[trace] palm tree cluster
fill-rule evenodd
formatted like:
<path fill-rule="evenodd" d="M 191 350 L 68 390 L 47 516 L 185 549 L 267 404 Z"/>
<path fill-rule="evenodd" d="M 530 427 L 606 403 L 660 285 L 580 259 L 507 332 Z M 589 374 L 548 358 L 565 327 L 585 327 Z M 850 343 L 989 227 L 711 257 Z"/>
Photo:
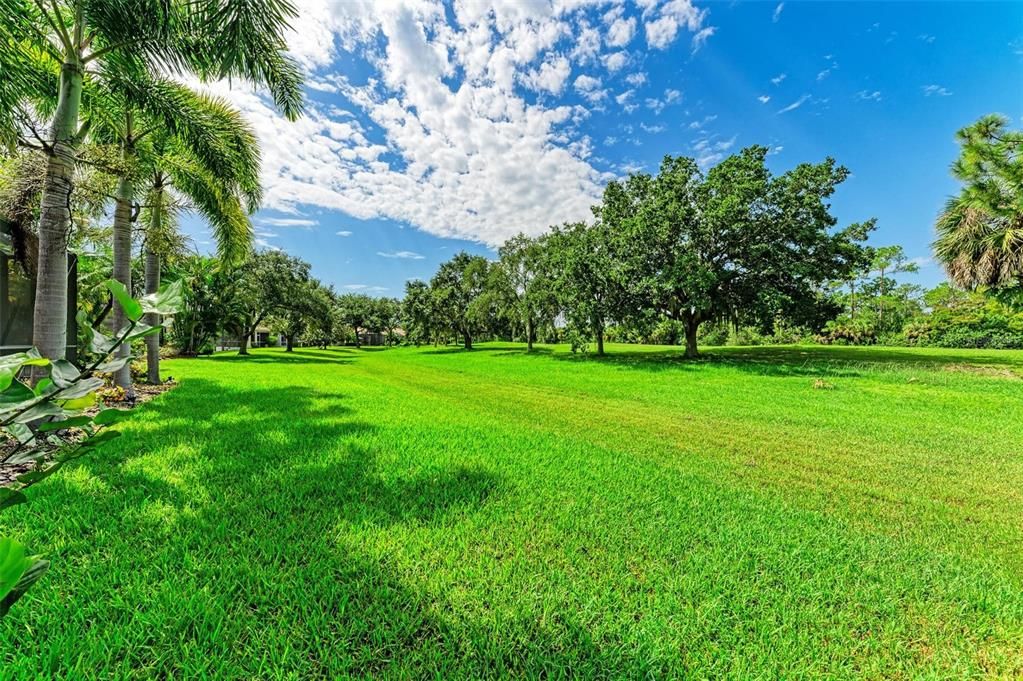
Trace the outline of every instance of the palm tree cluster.
<path fill-rule="evenodd" d="M 253 233 L 247 216 L 261 204 L 259 147 L 252 129 L 225 100 L 197 91 L 185 83 L 237 78 L 266 89 L 284 115 L 293 120 L 302 109 L 301 73 L 285 52 L 283 36 L 296 9 L 286 0 L 219 0 L 211 3 L 188 0 L 0 0 L 0 144 L 10 153 L 17 145 L 43 157 L 38 189 L 36 286 L 33 341 L 46 358 L 63 358 L 67 344 L 67 246 L 73 227 L 75 194 L 82 167 L 96 168 L 112 178 L 114 210 L 112 241 L 114 277 L 131 290 L 131 256 L 135 234 L 140 234 L 145 253 L 145 291 L 155 291 L 160 282 L 161 259 L 173 252 L 180 238 L 175 225 L 181 211 L 194 210 L 210 222 L 224 265 L 238 264 L 249 252 Z M 149 380 L 158 380 L 157 340 L 150 341 Z M 124 312 L 115 304 L 111 321 L 115 328 L 124 323 Z M 127 366 L 117 375 L 117 384 L 131 390 Z"/>
<path fill-rule="evenodd" d="M 1023 285 L 1023 132 L 1008 130 L 1008 118 L 991 114 L 958 131 L 957 138 L 961 146 L 961 154 L 952 167 L 952 174 L 965 185 L 960 193 L 949 200 L 937 223 L 938 237 L 934 244 L 934 251 L 954 283 L 966 289 L 985 288 L 1010 291 Z"/>

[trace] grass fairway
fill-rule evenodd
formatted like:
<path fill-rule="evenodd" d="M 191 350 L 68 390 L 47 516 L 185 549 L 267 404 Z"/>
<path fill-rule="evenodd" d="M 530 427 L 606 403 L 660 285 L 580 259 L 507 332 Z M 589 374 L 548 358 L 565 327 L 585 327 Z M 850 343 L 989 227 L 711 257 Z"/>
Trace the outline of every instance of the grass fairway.
<path fill-rule="evenodd" d="M 705 361 L 685 362 L 661 348 L 611 347 L 608 359 L 574 357 L 561 347 L 526 355 L 521 346 L 488 345 L 470 353 L 446 349 L 256 351 L 250 359 L 228 356 L 166 363 L 181 386 L 139 410 L 118 440 L 31 490 L 31 503 L 0 515 L 1 527 L 54 561 L 50 572 L 0 624 L 0 678 L 331 678 L 369 675 L 404 678 L 519 675 L 557 677 L 1012 677 L 1023 668 L 1023 353 L 823 348 L 713 350 Z"/>

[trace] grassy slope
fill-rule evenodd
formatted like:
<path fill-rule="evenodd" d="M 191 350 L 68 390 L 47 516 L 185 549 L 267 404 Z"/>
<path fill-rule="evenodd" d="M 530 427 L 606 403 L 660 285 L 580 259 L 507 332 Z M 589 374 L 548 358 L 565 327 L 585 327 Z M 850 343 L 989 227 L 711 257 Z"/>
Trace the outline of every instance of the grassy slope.
<path fill-rule="evenodd" d="M 685 363 L 663 350 L 615 347 L 606 361 L 496 344 L 471 353 L 443 350 L 258 351 L 250 360 L 229 357 L 168 363 L 167 370 L 184 382 L 122 426 L 127 436 L 33 490 L 31 503 L 0 516 L 0 525 L 55 560 L 52 571 L 0 626 L 0 665 L 4 678 L 56 671 L 63 676 L 320 677 L 371 673 L 402 676 L 489 674 L 820 676 L 1013 675 L 1023 671 L 1023 353 L 798 348 L 715 351 L 712 361 Z M 819 377 L 834 389 L 815 389 Z"/>

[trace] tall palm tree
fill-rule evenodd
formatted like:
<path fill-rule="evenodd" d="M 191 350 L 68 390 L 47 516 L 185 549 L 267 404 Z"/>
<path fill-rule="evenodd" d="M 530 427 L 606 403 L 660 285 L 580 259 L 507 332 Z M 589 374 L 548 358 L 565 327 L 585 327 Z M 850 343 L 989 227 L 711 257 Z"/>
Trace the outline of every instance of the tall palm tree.
<path fill-rule="evenodd" d="M 213 224 L 223 260 L 230 265 L 239 262 L 251 247 L 251 227 L 236 195 L 243 195 L 250 211 L 257 208 L 262 197 L 259 182 L 259 151 L 255 136 L 240 114 L 222 100 L 199 95 L 183 85 L 138 71 L 108 76 L 104 96 L 103 114 L 94 117 L 93 137 L 117 146 L 119 159 L 115 169 L 117 180 L 113 226 L 113 276 L 131 290 L 132 223 L 138 216 L 137 199 L 144 191 L 149 197 L 146 226 L 150 280 L 147 285 L 158 286 L 159 255 L 164 252 L 172 216 L 167 210 L 175 204 L 164 193 L 172 181 Z M 127 365 L 116 374 L 115 381 L 132 397 L 130 369 Z M 150 381 L 158 381 L 158 370 L 151 359 L 158 356 L 158 338 L 150 339 Z M 127 322 L 117 307 L 111 323 L 115 329 Z M 149 186 L 139 187 L 144 177 Z"/>
<path fill-rule="evenodd" d="M 146 168 L 145 208 L 140 215 L 144 224 L 145 288 L 147 293 L 156 292 L 160 286 L 162 258 L 176 251 L 181 238 L 177 228 L 177 217 L 181 209 L 196 211 L 210 223 L 222 265 L 229 266 L 240 264 L 252 247 L 252 229 L 248 214 L 257 209 L 262 199 L 259 150 L 255 135 L 242 115 L 221 99 L 189 93 L 192 110 L 201 114 L 190 126 L 178 126 L 175 132 L 165 128 L 152 137 L 150 152 L 144 160 Z M 159 383 L 159 336 L 147 337 L 147 382 Z M 223 144 L 212 150 L 203 145 L 203 138 L 220 140 Z M 155 317 L 145 320 L 151 325 L 160 321 Z"/>
<path fill-rule="evenodd" d="M 957 137 L 962 147 L 960 158 L 952 166 L 952 174 L 965 184 L 959 195 L 949 200 L 936 225 L 938 236 L 933 245 L 935 253 L 953 282 L 965 288 L 1015 289 L 1023 286 L 1023 132 L 1007 130 L 1008 120 L 997 115 L 985 117 L 958 132 Z"/>
<path fill-rule="evenodd" d="M 267 87 L 279 107 L 290 119 L 298 116 L 301 106 L 301 75 L 295 63 L 286 56 L 283 34 L 296 10 L 287 0 L 220 0 L 214 3 L 183 0 L 0 0 L 0 41 L 7 65 L 23 82 L 28 60 L 42 53 L 59 66 L 54 106 L 46 139 L 39 145 L 47 155 L 47 171 L 41 199 L 37 280 L 34 321 L 34 342 L 46 357 L 63 357 L 66 345 L 67 237 L 70 226 L 69 203 L 77 149 L 88 132 L 91 118 L 82 115 L 83 92 L 119 69 L 109 68 L 116 64 L 130 64 L 151 74 L 169 71 L 193 73 L 203 79 L 239 77 Z M 0 110 L 0 132 L 19 129 L 19 121 L 11 119 L 10 109 Z M 0 92 L 0 99 L 18 97 L 17 83 Z"/>

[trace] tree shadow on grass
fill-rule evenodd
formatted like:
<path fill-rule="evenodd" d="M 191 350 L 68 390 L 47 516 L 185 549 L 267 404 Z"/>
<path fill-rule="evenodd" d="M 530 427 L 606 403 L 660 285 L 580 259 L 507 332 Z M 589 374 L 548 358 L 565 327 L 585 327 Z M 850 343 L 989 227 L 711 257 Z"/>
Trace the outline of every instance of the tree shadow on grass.
<path fill-rule="evenodd" d="M 140 669 L 148 675 L 253 678 L 266 675 L 326 678 L 383 675 L 406 677 L 608 674 L 633 664 L 619 652 L 609 656 L 571 616 L 519 612 L 497 624 L 452 611 L 448 593 L 427 588 L 430 563 L 407 555 L 404 570 L 372 546 L 373 538 L 382 532 L 414 532 L 424 525 L 458 524 L 503 492 L 502 480 L 490 471 L 462 466 L 423 466 L 415 459 L 396 457 L 379 435 L 383 427 L 357 418 L 345 395 L 324 393 L 300 387 L 238 388 L 193 378 L 148 404 L 121 427 L 125 433 L 33 490 L 30 511 L 46 519 L 30 541 L 39 551 L 60 544 L 50 575 L 30 594 L 31 607 L 18 608 L 0 626 L 0 640 L 7 649 L 0 659 L 28 659 L 51 639 L 68 641 L 89 654 L 96 675 L 121 676 Z M 64 651 L 51 671 L 66 672 L 79 651 Z M 16 636 L 28 626 L 42 632 L 38 638 Z M 56 602 L 75 617 L 55 615 Z"/>
<path fill-rule="evenodd" d="M 522 347 L 499 346 L 485 349 L 496 357 L 550 359 L 566 362 L 597 363 L 652 372 L 677 371 L 723 367 L 757 375 L 782 377 L 801 376 L 857 377 L 866 371 L 889 370 L 932 370 L 957 365 L 997 366 L 1023 373 L 1023 358 L 1012 354 L 986 351 L 946 354 L 939 351 L 911 351 L 901 348 L 813 346 L 710 347 L 701 350 L 700 356 L 694 359 L 685 358 L 681 347 L 667 346 L 662 350 L 632 350 L 615 347 L 602 357 L 593 352 L 581 353 L 555 352 L 550 348 L 536 348 L 530 353 Z"/>
<path fill-rule="evenodd" d="M 294 350 L 290 353 L 282 351 L 262 352 L 258 349 L 250 351 L 249 355 L 241 355 L 234 351 L 228 351 L 217 353 L 211 356 L 196 358 L 203 361 L 220 362 L 268 363 L 331 364 L 350 364 L 354 359 L 354 353 L 342 349 L 320 350 L 315 352 Z"/>

